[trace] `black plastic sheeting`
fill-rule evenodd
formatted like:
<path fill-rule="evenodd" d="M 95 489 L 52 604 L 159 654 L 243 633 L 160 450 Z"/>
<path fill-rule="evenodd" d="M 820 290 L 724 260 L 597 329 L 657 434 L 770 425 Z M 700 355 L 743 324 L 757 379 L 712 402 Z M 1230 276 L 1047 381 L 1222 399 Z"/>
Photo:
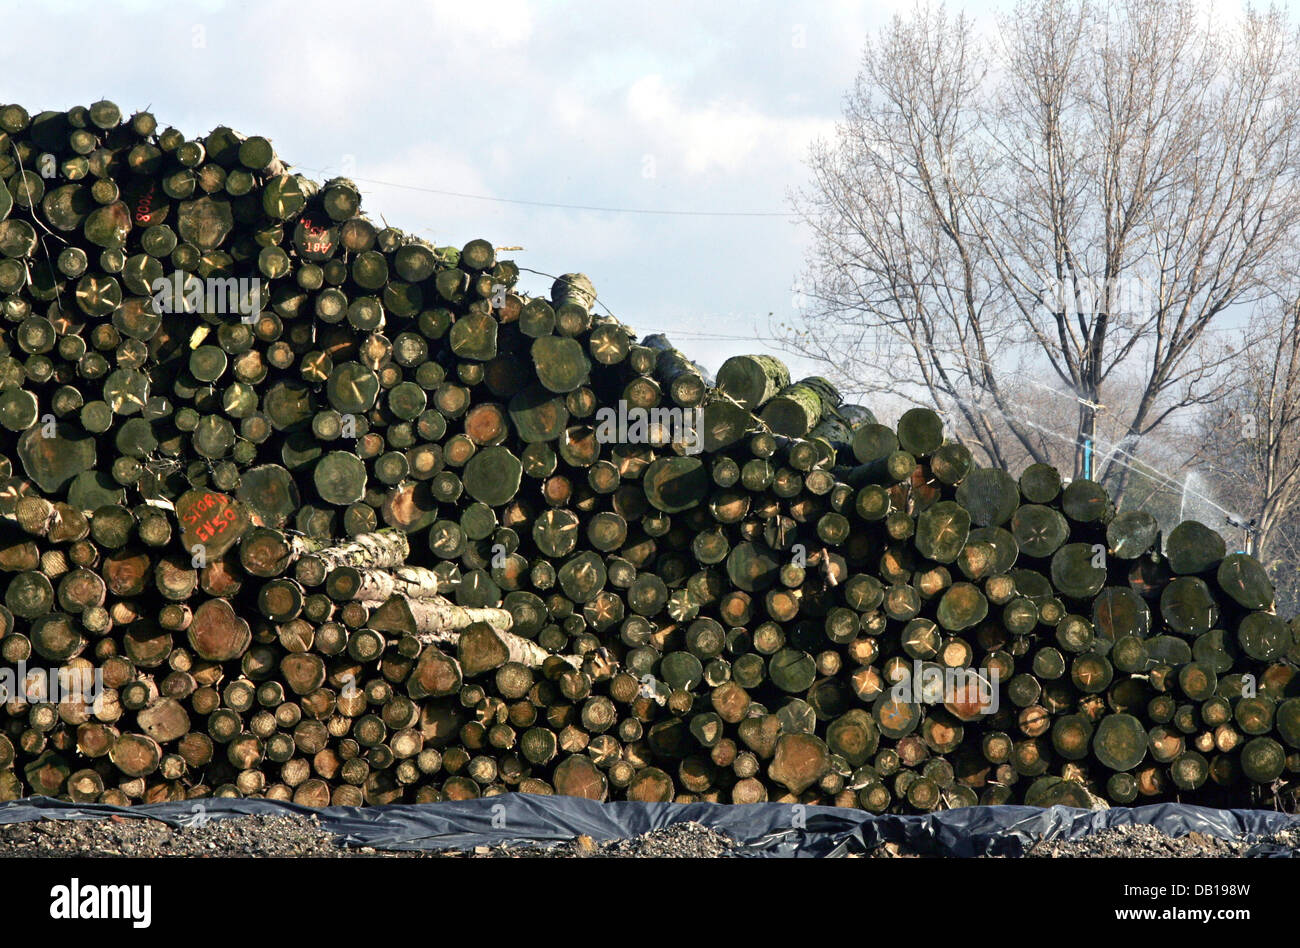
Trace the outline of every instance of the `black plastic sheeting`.
<path fill-rule="evenodd" d="M 128 807 L 64 802 L 40 796 L 0 804 L 0 824 L 49 819 L 101 819 L 109 816 L 148 817 L 177 827 L 245 815 L 314 814 L 322 828 L 348 845 L 397 850 L 442 850 L 504 845 L 550 846 L 585 834 L 597 840 L 628 838 L 684 821 L 694 821 L 737 840 L 746 856 L 828 857 L 867 852 L 886 842 L 898 843 L 915 852 L 944 856 L 1017 856 L 1038 839 L 1073 839 L 1125 824 L 1149 824 L 1175 838 L 1194 831 L 1218 838 L 1259 838 L 1300 826 L 1300 817 L 1271 811 L 1242 809 L 1223 810 L 1171 803 L 1093 811 L 1057 806 L 1046 809 L 1022 806 L 970 807 L 914 816 L 874 815 L 853 809 L 768 803 L 748 805 L 596 802 L 578 798 L 511 793 L 487 798 L 429 804 L 312 808 L 269 800 L 214 798 Z M 1289 849 L 1260 841 L 1247 854 L 1257 856 L 1289 856 Z"/>

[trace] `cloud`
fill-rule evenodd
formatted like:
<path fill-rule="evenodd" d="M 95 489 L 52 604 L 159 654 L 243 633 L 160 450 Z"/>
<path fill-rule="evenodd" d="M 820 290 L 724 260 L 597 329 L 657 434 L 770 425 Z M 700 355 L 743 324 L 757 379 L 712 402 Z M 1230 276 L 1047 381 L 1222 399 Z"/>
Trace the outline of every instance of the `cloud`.
<path fill-rule="evenodd" d="M 791 3 L 717 8 L 667 0 L 627 0 L 618 4 L 465 0 L 272 3 L 130 0 L 124 5 L 53 2 L 21 5 L 9 13 L 0 43 L 10 81 L 6 96 L 33 108 L 63 108 L 107 96 L 128 112 L 150 106 L 160 122 L 200 136 L 219 123 L 270 137 L 285 160 L 329 178 L 351 161 L 369 215 L 442 243 L 461 245 L 475 236 L 528 248 L 513 255 L 521 265 L 550 273 L 586 271 L 617 315 L 642 332 L 715 329 L 733 335 L 767 334 L 767 312 L 788 313 L 791 280 L 802 267 L 804 237 L 784 218 L 669 217 L 522 206 L 379 186 L 377 180 L 499 198 L 601 206 L 690 210 L 784 210 L 786 190 L 807 178 L 802 162 L 809 139 L 829 128 L 856 67 L 862 28 L 886 14 L 858 4 Z M 104 49 L 134 49 L 147 36 L 147 54 L 120 59 L 110 76 L 101 69 Z M 694 339 L 681 346 L 707 362 L 733 344 Z M 50 67 L 50 43 L 15 43 L 18 36 L 59 37 L 58 65 Z M 528 289 L 546 290 L 548 278 L 526 276 Z M 735 342 L 741 351 L 762 350 L 762 344 Z M 796 25 L 807 45 L 794 45 Z"/>
<path fill-rule="evenodd" d="M 477 49 L 481 51 L 516 49 L 525 45 L 533 35 L 536 4 L 523 0 L 478 0 L 470 6 L 461 0 L 435 0 L 428 7 L 437 36 L 454 37 L 468 49 Z"/>
<path fill-rule="evenodd" d="M 626 95 L 627 116 L 646 134 L 653 135 L 659 150 L 678 163 L 690 174 L 702 174 L 714 171 L 737 173 L 759 156 L 765 165 L 778 161 L 798 160 L 811 137 L 828 132 L 834 123 L 816 118 L 781 117 L 763 112 L 749 101 L 723 96 L 700 105 L 690 105 L 681 92 L 671 87 L 661 74 L 640 77 L 630 85 Z"/>

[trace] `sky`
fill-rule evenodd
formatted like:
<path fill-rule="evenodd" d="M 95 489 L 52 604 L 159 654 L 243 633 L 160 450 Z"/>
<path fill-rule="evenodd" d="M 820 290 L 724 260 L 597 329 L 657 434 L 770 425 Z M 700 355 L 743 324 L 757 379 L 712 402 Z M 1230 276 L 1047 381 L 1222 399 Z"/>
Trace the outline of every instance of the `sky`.
<path fill-rule="evenodd" d="M 865 36 L 910 2 L 698 3 L 386 2 L 99 2 L 22 4 L 5 12 L 0 57 L 6 64 L 0 97 L 34 112 L 111 98 L 127 113 L 144 108 L 193 138 L 220 124 L 271 138 L 280 156 L 319 180 L 343 173 L 360 183 L 369 216 L 443 244 L 461 245 L 476 237 L 526 249 L 508 254 L 524 267 L 550 274 L 579 271 L 592 277 L 604 305 L 640 333 L 663 332 L 712 372 L 730 354 L 770 351 L 772 325 L 794 312 L 794 283 L 803 263 L 807 236 L 791 215 L 788 193 L 808 179 L 804 161 L 811 140 L 830 133 L 857 69 Z M 437 194 L 420 188 L 515 201 L 693 213 L 651 214 L 526 205 Z M 525 275 L 524 289 L 545 291 L 551 280 Z M 797 377 L 815 371 L 789 358 Z"/>
<path fill-rule="evenodd" d="M 271 138 L 282 158 L 320 180 L 342 173 L 359 182 L 369 216 L 443 244 L 461 245 L 475 237 L 525 249 L 508 254 L 524 267 L 547 274 L 580 271 L 592 277 L 603 305 L 640 333 L 662 332 L 712 372 L 731 354 L 780 351 L 772 340 L 773 327 L 794 314 L 796 282 L 809 249 L 808 235 L 791 214 L 790 192 L 808 182 L 805 159 L 813 139 L 830 134 L 859 65 L 864 41 L 913 0 L 718 3 L 618 2 L 248 2 L 61 1 L 7 3 L 0 43 L 0 100 L 19 102 L 32 112 L 112 99 L 127 113 L 145 108 L 193 138 L 220 124 Z M 991 31 L 999 4 L 974 0 L 959 5 Z M 815 364 L 785 355 L 796 377 L 818 372 Z M 551 280 L 525 273 L 524 290 L 545 292 Z"/>

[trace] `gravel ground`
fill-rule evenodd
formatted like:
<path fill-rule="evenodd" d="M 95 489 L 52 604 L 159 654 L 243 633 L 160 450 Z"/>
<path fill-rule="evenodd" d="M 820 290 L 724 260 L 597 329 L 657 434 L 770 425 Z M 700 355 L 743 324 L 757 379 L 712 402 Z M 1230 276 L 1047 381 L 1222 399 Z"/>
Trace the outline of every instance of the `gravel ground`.
<path fill-rule="evenodd" d="M 1107 830 L 1077 839 L 1039 840 L 1024 854 L 1029 858 L 1240 858 L 1259 845 L 1289 850 L 1300 857 L 1300 831 L 1290 830 L 1262 839 L 1250 840 L 1240 839 L 1226 840 L 1195 832 L 1179 837 L 1172 837 L 1149 825 L 1137 824 Z M 892 842 L 873 850 L 872 856 L 878 858 L 903 858 L 923 855 Z"/>
<path fill-rule="evenodd" d="M 525 847 L 480 847 L 464 852 L 432 853 L 393 851 L 339 846 L 336 837 L 323 831 L 313 817 L 260 815 L 207 821 L 204 825 L 176 829 L 156 820 L 117 816 L 102 820 L 61 820 L 0 825 L 0 857 L 248 857 L 259 856 L 351 858 L 381 857 L 466 858 L 516 857 L 587 858 L 649 857 L 654 858 L 692 858 L 730 856 L 735 845 L 731 839 L 695 823 L 682 823 L 629 840 L 599 842 L 584 836 L 548 849 Z"/>
<path fill-rule="evenodd" d="M 1162 858 L 1175 857 L 1241 857 L 1261 842 L 1296 852 L 1300 848 L 1300 831 L 1288 830 L 1263 840 L 1226 840 L 1194 832 L 1181 837 L 1169 837 L 1148 824 L 1119 827 L 1076 840 L 1040 841 L 1026 853 L 1029 857 L 1050 858 L 1075 857 L 1148 857 Z"/>
<path fill-rule="evenodd" d="M 208 821 L 205 825 L 176 829 L 153 819 L 114 816 L 101 820 L 45 820 L 0 826 L 0 857 L 72 857 L 115 856 L 138 857 L 178 856 L 186 857 L 297 856 L 333 857 L 347 854 L 330 834 L 324 833 L 313 819 L 296 816 L 258 816 Z"/>
<path fill-rule="evenodd" d="M 340 846 L 334 836 L 323 831 L 314 817 L 261 815 L 209 821 L 203 825 L 176 829 L 151 819 L 116 816 L 101 820 L 45 821 L 0 825 L 0 857 L 253 857 L 260 856 L 350 858 L 709 858 L 737 856 L 736 842 L 697 823 L 681 823 L 632 839 L 601 842 L 585 836 L 550 847 L 476 847 L 472 850 L 438 853 L 389 851 Z M 1116 828 L 1076 840 L 1039 841 L 1026 853 L 1030 858 L 1125 857 L 1241 857 L 1260 843 L 1300 854 L 1300 830 L 1292 830 L 1261 841 L 1223 840 L 1194 832 L 1174 839 L 1145 824 Z M 922 855 L 890 842 L 871 852 L 873 858 L 904 858 Z"/>

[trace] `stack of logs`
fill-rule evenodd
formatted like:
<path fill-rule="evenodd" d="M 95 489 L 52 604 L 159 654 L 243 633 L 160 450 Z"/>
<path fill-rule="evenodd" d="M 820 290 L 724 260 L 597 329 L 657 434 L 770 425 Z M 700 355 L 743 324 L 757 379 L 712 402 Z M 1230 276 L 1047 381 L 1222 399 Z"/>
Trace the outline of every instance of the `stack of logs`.
<path fill-rule="evenodd" d="M 930 410 L 911 409 L 890 429 L 819 378 L 793 383 L 785 366 L 767 355 L 730 358 L 714 379 L 660 336 L 638 338 L 614 318 L 594 314 L 595 288 L 579 273 L 557 278 L 548 299 L 516 292 L 517 268 L 484 240 L 443 248 L 366 219 L 355 184 L 340 177 L 319 186 L 282 163 L 267 140 L 220 128 L 197 140 L 104 101 L 58 113 L 0 107 L 0 558 L 4 595 L 0 618 L 0 799 L 35 794 L 120 803 L 248 794 L 314 805 L 441 801 L 517 791 L 652 801 L 802 801 L 898 812 L 1003 802 L 1090 804 L 1168 799 L 1232 805 L 1286 801 L 1300 767 L 1300 625 L 1274 615 L 1272 587 L 1259 564 L 1195 521 L 1162 535 L 1150 513 L 1116 510 L 1102 487 L 1036 464 L 1019 476 L 979 467 Z"/>

